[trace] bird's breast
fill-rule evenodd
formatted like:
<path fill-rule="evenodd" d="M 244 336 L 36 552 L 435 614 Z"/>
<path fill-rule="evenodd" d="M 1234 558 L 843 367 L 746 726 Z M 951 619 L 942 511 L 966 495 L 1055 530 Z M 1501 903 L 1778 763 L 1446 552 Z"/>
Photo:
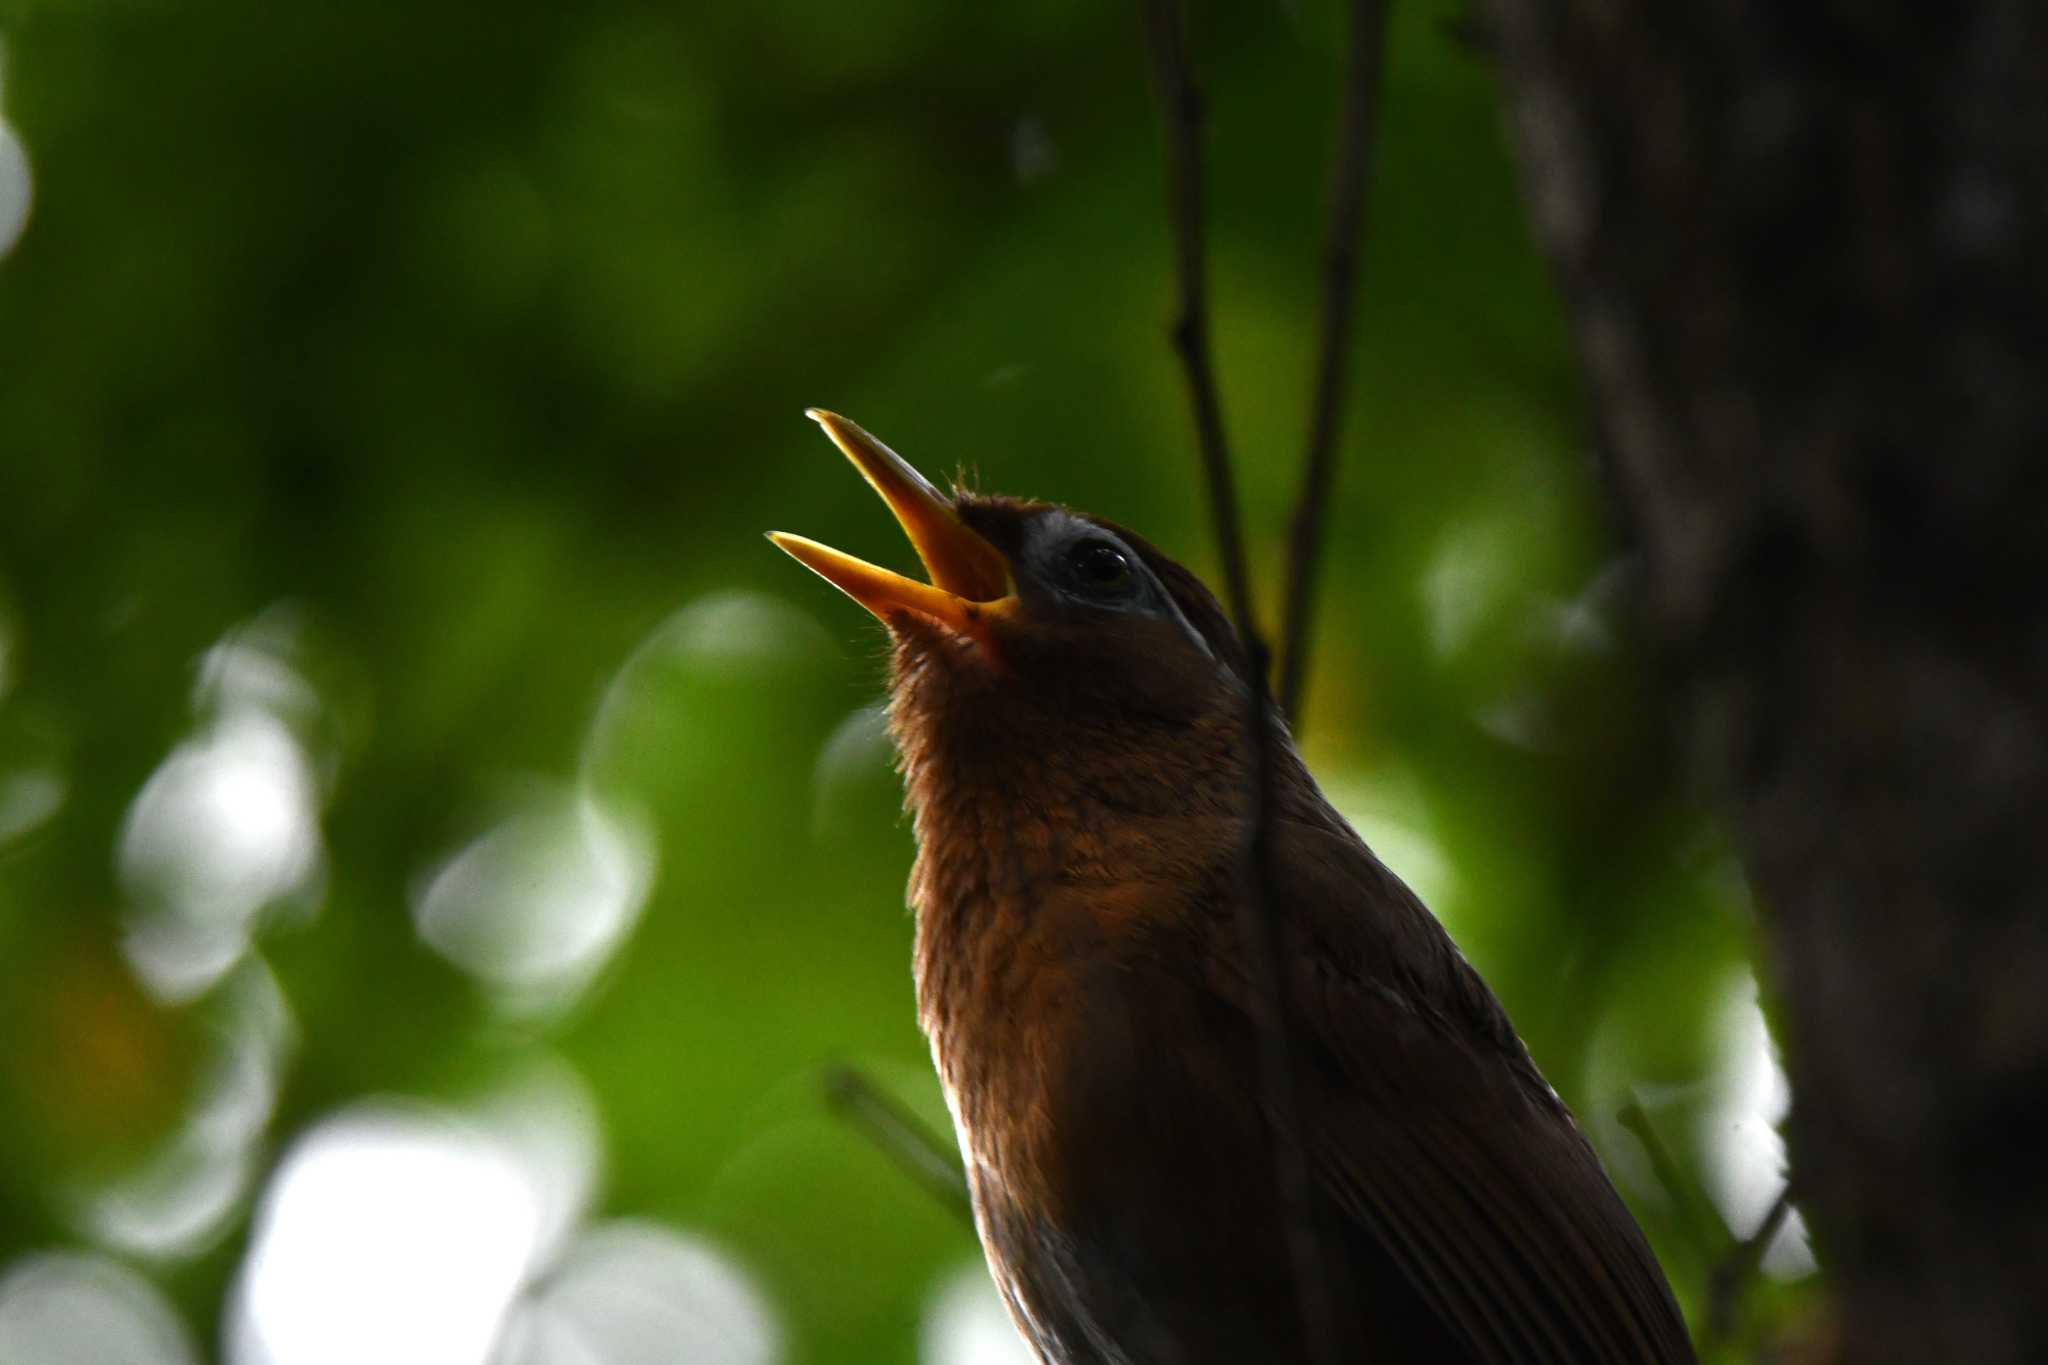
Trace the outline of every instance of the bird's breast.
<path fill-rule="evenodd" d="M 972 1000 L 953 1000 L 931 1041 L 956 1119 L 991 1266 L 1024 1325 L 1051 1361 L 1262 1359 L 1248 1339 L 1213 1357 L 1188 1354 L 1188 1333 L 1223 1343 L 1231 1332 L 1267 1331 L 1266 1300 L 1286 1303 L 1285 1252 L 1273 1222 L 1248 1035 L 1242 1020 L 1199 988 L 1200 974 L 1178 959 L 1170 931 L 1120 937 L 1103 929 L 1122 915 L 1082 912 L 1055 895 L 1039 906 L 1036 920 L 1000 938 L 1018 960 L 993 973 L 994 988 Z"/>

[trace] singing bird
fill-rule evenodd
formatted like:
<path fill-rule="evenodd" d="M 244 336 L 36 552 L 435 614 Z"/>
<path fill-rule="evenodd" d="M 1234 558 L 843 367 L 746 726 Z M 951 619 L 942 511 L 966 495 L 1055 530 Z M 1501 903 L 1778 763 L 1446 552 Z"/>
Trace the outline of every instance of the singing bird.
<path fill-rule="evenodd" d="M 1313 1365 L 1394 1362 L 1635 1365 L 1694 1360 L 1677 1306 L 1653 1253 L 1564 1104 L 1543 1078 L 1496 999 L 1425 907 L 1334 810 L 1306 770 L 1278 713 L 1265 715 L 1267 855 L 1258 893 L 1272 924 L 1280 992 L 1248 968 L 1238 913 L 1255 767 L 1247 656 L 1217 601 L 1195 576 L 1128 529 L 1053 503 L 940 491 L 851 420 L 813 409 L 814 418 L 890 507 L 930 575 L 922 583 L 792 534 L 770 539 L 885 622 L 893 641 L 889 711 L 918 848 L 910 883 L 917 1009 L 953 1116 L 988 1262 L 1019 1330 L 1046 1365 Z M 1326 1308 L 1321 1336 L 1307 1335 L 1276 1175 L 1259 1028 L 1277 993 L 1298 1097 L 1296 1127 Z"/>

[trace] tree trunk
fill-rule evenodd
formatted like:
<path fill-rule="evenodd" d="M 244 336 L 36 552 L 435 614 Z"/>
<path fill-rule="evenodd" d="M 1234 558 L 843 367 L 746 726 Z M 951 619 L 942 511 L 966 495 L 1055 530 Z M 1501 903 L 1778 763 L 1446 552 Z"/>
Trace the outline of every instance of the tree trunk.
<path fill-rule="evenodd" d="M 1612 484 L 1646 562 L 1649 615 L 1692 737 L 1730 802 L 1761 908 L 1795 1100 L 1788 1130 L 1796 1194 L 1817 1236 L 1850 1361 L 2048 1361 L 2048 464 L 2048 12 L 2028 0 L 1808 5 L 1761 0 L 1629 5 L 1595 0 L 1498 0 L 1494 18 L 1510 119 L 1537 231 L 1559 274 L 1597 401 Z"/>

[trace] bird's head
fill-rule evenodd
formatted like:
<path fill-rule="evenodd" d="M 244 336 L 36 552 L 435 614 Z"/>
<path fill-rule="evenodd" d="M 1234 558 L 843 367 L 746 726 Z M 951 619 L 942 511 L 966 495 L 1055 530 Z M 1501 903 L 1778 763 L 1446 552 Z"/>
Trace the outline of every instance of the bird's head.
<path fill-rule="evenodd" d="M 922 751 L 935 748 L 955 761 L 972 752 L 1003 766 L 1026 752 L 1125 750 L 1197 733 L 1233 738 L 1244 709 L 1244 652 L 1215 598 L 1194 575 L 1129 530 L 1055 504 L 967 493 L 943 494 L 894 452 L 845 417 L 812 409 L 814 418 L 889 506 L 923 562 L 931 582 L 905 577 L 799 536 L 773 532 L 773 542 L 884 621 L 893 637 L 892 719 L 909 767 L 918 768 Z"/>

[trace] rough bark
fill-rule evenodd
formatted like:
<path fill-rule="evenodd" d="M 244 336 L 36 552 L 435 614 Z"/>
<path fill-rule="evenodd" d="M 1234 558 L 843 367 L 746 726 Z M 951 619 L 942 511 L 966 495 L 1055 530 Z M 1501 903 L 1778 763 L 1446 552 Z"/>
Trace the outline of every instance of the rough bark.
<path fill-rule="evenodd" d="M 2048 1361 L 2048 554 L 2048 12 L 2027 0 L 1805 4 L 1758 0 L 1624 6 L 1608 0 L 1498 0 L 1493 17 L 1508 107 L 1535 226 L 1563 287 L 1600 415 L 1612 484 L 1646 563 L 1649 615 L 1693 737 L 1730 803 L 1758 896 L 1795 1097 L 1788 1133 L 1795 1182 L 1831 1277 L 1847 1360 Z"/>

